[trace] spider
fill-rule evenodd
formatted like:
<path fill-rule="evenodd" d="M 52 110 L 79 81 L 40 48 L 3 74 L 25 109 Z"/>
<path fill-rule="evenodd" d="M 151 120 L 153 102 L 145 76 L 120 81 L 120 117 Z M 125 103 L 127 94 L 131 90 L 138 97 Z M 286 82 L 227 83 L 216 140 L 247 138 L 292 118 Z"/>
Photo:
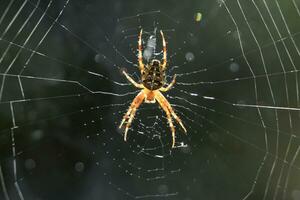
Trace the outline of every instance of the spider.
<path fill-rule="evenodd" d="M 166 43 L 163 32 L 160 31 L 162 39 L 163 47 L 163 57 L 162 64 L 159 60 L 155 59 L 150 60 L 150 62 L 146 64 L 143 63 L 142 52 L 142 34 L 143 30 L 141 29 L 138 39 L 138 59 L 139 69 L 141 73 L 141 82 L 143 83 L 138 83 L 131 78 L 125 71 L 122 72 L 128 80 L 130 82 L 137 88 L 141 89 L 141 90 L 134 99 L 131 104 L 127 112 L 124 116 L 119 127 L 120 129 L 126 121 L 126 125 L 124 133 L 124 141 L 128 140 L 127 139 L 127 133 L 130 126 L 134 118 L 136 111 L 143 101 L 146 103 L 155 103 L 157 99 L 157 101 L 166 114 L 167 118 L 172 134 L 172 148 L 176 147 L 175 146 L 175 128 L 173 124 L 172 117 L 178 122 L 186 134 L 187 131 L 178 115 L 174 111 L 172 107 L 168 101 L 161 92 L 167 92 L 172 88 L 175 83 L 176 79 L 176 73 L 174 76 L 170 84 L 164 87 L 165 83 L 165 72 L 167 64 L 167 52 Z"/>

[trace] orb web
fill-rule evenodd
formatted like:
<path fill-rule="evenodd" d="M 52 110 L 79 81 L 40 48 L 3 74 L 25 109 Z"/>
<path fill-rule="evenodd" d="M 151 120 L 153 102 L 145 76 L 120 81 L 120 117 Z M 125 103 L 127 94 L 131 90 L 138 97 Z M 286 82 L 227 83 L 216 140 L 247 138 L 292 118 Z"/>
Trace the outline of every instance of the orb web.
<path fill-rule="evenodd" d="M 293 0 L 283 2 L 277 1 L 206 1 L 189 5 L 183 2 L 181 6 L 161 4 L 159 8 L 151 4 L 112 2 L 105 5 L 95 1 L 20 1 L 10 0 L 0 5 L 0 60 L 1 156 L 0 165 L 1 199 L 97 199 L 101 197 L 105 199 L 222 199 L 226 196 L 230 199 L 299 199 L 299 122 L 299 38 L 300 4 Z M 164 94 L 184 123 L 188 131 L 187 135 L 176 125 L 176 147 L 171 149 L 171 133 L 164 111 L 156 104 L 142 104 L 138 111 L 128 133 L 127 143 L 123 141 L 123 130 L 118 127 L 130 104 L 139 91 L 130 84 L 122 74 L 123 69 L 137 81 L 141 78 L 137 63 L 137 47 L 138 33 L 143 28 L 143 52 L 144 62 L 162 58 L 162 43 L 159 31 L 163 31 L 167 40 L 168 62 L 166 82 L 170 82 L 175 73 L 178 81 L 171 90 Z M 196 11 L 201 13 L 201 20 L 194 20 Z"/>

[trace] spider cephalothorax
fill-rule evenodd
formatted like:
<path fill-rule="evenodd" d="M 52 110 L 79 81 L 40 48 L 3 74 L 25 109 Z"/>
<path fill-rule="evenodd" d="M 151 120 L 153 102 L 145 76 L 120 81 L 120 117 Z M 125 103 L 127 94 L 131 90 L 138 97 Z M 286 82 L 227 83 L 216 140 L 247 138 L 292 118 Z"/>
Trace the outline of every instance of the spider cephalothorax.
<path fill-rule="evenodd" d="M 124 140 L 126 141 L 127 137 L 127 133 L 135 115 L 137 109 L 144 100 L 146 104 L 147 103 L 153 103 L 157 100 L 160 105 L 165 112 L 166 113 L 169 125 L 172 132 L 172 147 L 175 147 L 175 129 L 173 124 L 172 117 L 179 123 L 185 132 L 187 132 L 181 120 L 174 111 L 172 107 L 165 97 L 160 93 L 170 90 L 175 83 L 176 75 L 174 75 L 172 82 L 164 88 L 165 82 L 165 71 L 167 63 L 167 53 L 166 44 L 163 32 L 160 31 L 162 37 L 163 45 L 163 61 L 162 63 L 158 60 L 155 59 L 151 60 L 149 64 L 144 65 L 142 55 L 142 29 L 139 34 L 138 45 L 138 56 L 139 68 L 141 72 L 141 79 L 142 83 L 138 83 L 133 80 L 124 70 L 123 73 L 130 82 L 136 87 L 142 89 L 139 93 L 135 98 L 131 104 L 127 112 L 124 116 L 119 128 L 123 127 L 123 125 L 126 120 L 126 126 L 124 134 Z"/>

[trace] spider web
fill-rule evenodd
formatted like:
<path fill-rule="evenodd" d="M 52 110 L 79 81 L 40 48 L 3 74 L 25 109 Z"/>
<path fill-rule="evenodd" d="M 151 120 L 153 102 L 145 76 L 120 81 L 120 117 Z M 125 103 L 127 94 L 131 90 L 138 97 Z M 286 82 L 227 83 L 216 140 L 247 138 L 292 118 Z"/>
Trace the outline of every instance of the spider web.
<path fill-rule="evenodd" d="M 187 2 L 173 5 L 169 2 L 128 2 L 116 1 L 108 3 L 92 1 L 57 1 L 11 0 L 0 4 L 0 58 L 1 156 L 0 165 L 1 199 L 185 199 L 300 199 L 299 122 L 299 39 L 300 3 L 294 0 L 282 1 L 251 0 Z M 131 102 L 139 90 L 130 85 L 121 73 L 124 69 L 137 81 L 141 78 L 137 66 L 137 35 L 142 27 L 144 31 L 143 44 L 146 50 L 150 36 L 156 36 L 156 52 L 150 52 L 150 57 L 161 59 L 161 40 L 157 30 L 163 30 L 168 44 L 168 57 L 167 82 L 171 81 L 173 75 L 177 73 L 177 82 L 173 89 L 164 94 L 183 121 L 188 131 L 186 136 L 178 125 L 176 129 L 176 148 L 171 148 L 171 135 L 165 114 L 157 104 L 142 104 L 138 110 L 128 134 L 128 141 L 124 143 L 122 130 L 117 128 Z M 195 21 L 192 16 L 198 12 L 202 13 L 202 21 Z"/>

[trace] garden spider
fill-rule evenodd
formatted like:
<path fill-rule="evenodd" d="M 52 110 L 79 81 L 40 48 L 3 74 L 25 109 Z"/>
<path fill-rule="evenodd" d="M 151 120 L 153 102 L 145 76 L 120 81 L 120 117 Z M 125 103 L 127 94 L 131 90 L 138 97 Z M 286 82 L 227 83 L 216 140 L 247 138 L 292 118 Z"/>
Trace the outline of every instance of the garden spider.
<path fill-rule="evenodd" d="M 168 86 L 164 87 L 165 83 L 165 71 L 167 64 L 167 51 L 166 44 L 163 32 L 160 31 L 162 37 L 163 47 L 163 61 L 161 65 L 160 61 L 155 59 L 151 60 L 149 64 L 144 65 L 142 55 L 142 29 L 139 34 L 138 43 L 138 59 L 139 67 L 141 74 L 142 83 L 138 83 L 133 80 L 124 70 L 123 73 L 128 80 L 137 88 L 142 89 L 139 93 L 134 99 L 131 104 L 127 112 L 124 116 L 119 128 L 121 128 L 126 120 L 126 125 L 124 135 L 124 141 L 128 140 L 127 139 L 127 133 L 130 126 L 134 118 L 136 111 L 143 101 L 146 103 L 153 103 L 157 100 L 159 104 L 165 112 L 167 116 L 168 121 L 172 134 L 172 148 L 176 147 L 175 146 L 175 128 L 173 124 L 172 117 L 178 122 L 185 132 L 187 132 L 181 120 L 178 116 L 174 111 L 172 107 L 168 101 L 161 92 L 166 92 L 172 88 L 175 83 L 176 75 L 174 75 L 172 82 Z"/>

